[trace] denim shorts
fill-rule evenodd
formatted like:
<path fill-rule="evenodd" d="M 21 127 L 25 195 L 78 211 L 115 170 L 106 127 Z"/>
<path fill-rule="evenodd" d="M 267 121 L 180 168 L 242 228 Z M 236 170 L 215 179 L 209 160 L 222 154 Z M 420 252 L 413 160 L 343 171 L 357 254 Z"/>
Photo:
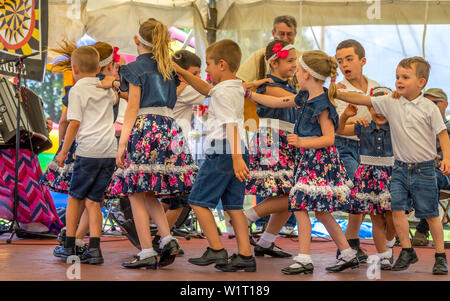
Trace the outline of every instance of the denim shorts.
<path fill-rule="evenodd" d="M 222 201 L 222 206 L 224 210 L 242 210 L 245 194 L 245 190 L 246 182 L 240 182 L 236 177 L 234 172 L 232 156 L 229 152 L 223 153 L 223 151 L 215 151 L 213 146 L 217 145 L 213 140 L 212 147 L 206 150 L 206 159 L 200 168 L 189 198 L 189 204 L 202 207 L 212 208 L 216 208 L 220 200 Z M 244 154 L 241 155 L 248 168 L 249 160 L 249 155 L 247 150 L 243 145 Z M 219 150 L 229 149 L 224 147 Z M 225 145 L 225 141 L 221 142 Z"/>
<path fill-rule="evenodd" d="M 87 198 L 95 202 L 102 202 L 104 195 L 106 189 L 110 183 L 115 167 L 115 158 L 90 158 L 77 156 L 75 160 L 69 191 L 69 195 L 79 200 L 83 200 Z"/>
<path fill-rule="evenodd" d="M 434 164 L 434 160 L 417 163 L 407 163 L 395 160 L 391 181 L 390 191 L 391 197 L 391 207 L 392 211 L 396 211 L 403 210 L 407 211 L 411 209 L 411 205 L 414 209 L 416 218 L 430 218 L 439 216 L 439 210 L 438 206 L 439 192 L 437 184 L 436 174 Z"/>
<path fill-rule="evenodd" d="M 337 136 L 335 138 L 335 145 L 339 153 L 340 158 L 345 168 L 350 179 L 353 181 L 355 173 L 360 163 L 359 141 L 353 140 Z"/>

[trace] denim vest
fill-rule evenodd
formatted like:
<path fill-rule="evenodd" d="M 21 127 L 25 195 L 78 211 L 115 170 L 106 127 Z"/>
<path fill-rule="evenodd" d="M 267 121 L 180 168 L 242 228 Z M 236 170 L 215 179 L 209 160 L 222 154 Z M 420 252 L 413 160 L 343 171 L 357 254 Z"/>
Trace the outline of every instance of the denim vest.
<path fill-rule="evenodd" d="M 153 53 L 147 53 L 138 56 L 135 62 L 120 67 L 119 72 L 121 84 L 119 89 L 125 92 L 129 90 L 129 83 L 141 87 L 140 108 L 151 107 L 166 107 L 173 109 L 177 100 L 176 89 L 180 82 L 177 75 L 174 72 L 171 79 L 165 80 L 158 70 L 157 63 L 153 57 Z"/>
<path fill-rule="evenodd" d="M 258 104 L 257 114 L 261 118 L 268 118 L 281 120 L 292 123 L 295 123 L 298 117 L 298 113 L 296 108 L 270 108 L 260 104 Z M 255 91 L 260 94 L 265 94 L 267 86 L 279 87 L 293 94 L 297 93 L 296 89 L 287 81 L 282 80 L 270 74 L 267 74 L 266 78 L 271 78 L 275 83 L 266 83 L 258 87 L 259 88 Z"/>
<path fill-rule="evenodd" d="M 335 132 L 337 131 L 338 127 L 339 117 L 334 106 L 333 106 L 328 97 L 328 89 L 324 87 L 324 93 L 308 101 L 309 93 L 305 91 L 300 91 L 295 98 L 295 102 L 299 108 L 298 110 L 299 116 L 294 128 L 294 133 L 300 137 L 317 136 L 323 136 L 318 117 L 324 110 L 329 109 L 329 113 L 328 117 L 333 121 Z"/>
<path fill-rule="evenodd" d="M 361 126 L 359 123 L 356 123 L 354 129 L 356 134 L 360 140 L 360 155 L 368 156 L 383 157 L 393 157 L 393 151 L 391 137 L 390 128 L 388 123 L 381 125 L 379 130 L 376 127 L 376 125 L 372 120 L 368 127 Z"/>
<path fill-rule="evenodd" d="M 113 118 L 114 122 L 115 122 L 118 116 L 119 108 L 119 102 L 118 102 L 113 106 L 114 120 Z M 97 75 L 95 76 L 101 80 L 103 80 L 105 77 L 105 75 L 101 73 L 97 73 L 99 74 L 95 74 Z"/>

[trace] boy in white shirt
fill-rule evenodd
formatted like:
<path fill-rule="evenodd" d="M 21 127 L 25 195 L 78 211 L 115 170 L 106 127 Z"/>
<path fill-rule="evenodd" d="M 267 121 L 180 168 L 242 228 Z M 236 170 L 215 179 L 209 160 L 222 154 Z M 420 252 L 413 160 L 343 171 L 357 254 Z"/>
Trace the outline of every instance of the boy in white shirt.
<path fill-rule="evenodd" d="M 110 182 L 115 166 L 115 160 L 117 149 L 117 142 L 115 136 L 113 106 L 118 100 L 118 95 L 110 89 L 97 88 L 101 81 L 95 76 L 100 69 L 99 64 L 99 55 L 96 49 L 90 46 L 82 46 L 73 51 L 71 58 L 73 75 L 76 82 L 69 94 L 69 103 L 67 117 L 71 121 L 67 130 L 63 146 L 56 159 L 59 166 L 63 167 L 69 149 L 76 137 L 78 145 L 76 152 L 76 158 L 69 190 L 69 197 L 66 214 L 66 238 L 63 246 L 57 247 L 54 251 L 54 255 L 66 261 L 67 257 L 75 255 L 75 235 L 80 216 L 86 206 L 88 212 L 90 237 L 89 247 L 80 257 L 81 263 L 98 264 L 103 264 L 103 258 L 100 248 L 100 240 L 102 220 L 101 207 L 104 193 Z"/>
<path fill-rule="evenodd" d="M 208 131 L 207 142 L 212 147 L 206 150 L 206 160 L 201 167 L 190 196 L 189 203 L 195 212 L 201 226 L 208 240 L 210 246 L 200 258 L 191 258 L 187 261 L 193 264 L 202 266 L 215 263 L 217 269 L 227 272 L 235 272 L 239 270 L 250 272 L 256 271 L 256 261 L 252 255 L 248 233 L 248 223 L 242 209 L 245 193 L 245 182 L 249 173 L 248 167 L 249 159 L 248 152 L 244 144 L 243 133 L 244 90 L 241 80 L 236 79 L 236 74 L 241 58 L 241 51 L 238 45 L 231 40 L 221 40 L 210 45 L 206 51 L 207 72 L 215 86 L 213 87 L 192 74 L 176 65 L 177 72 L 195 89 L 205 96 L 211 96 L 206 127 Z M 209 209 L 216 207 L 220 199 L 224 209 L 230 215 L 238 244 L 238 254 L 234 254 L 228 263 L 228 255 L 221 242 L 213 214 Z"/>
<path fill-rule="evenodd" d="M 409 209 L 411 198 L 415 211 L 415 217 L 420 218 L 425 218 L 430 226 L 431 233 L 435 242 L 435 262 L 432 272 L 437 275 L 448 275 L 448 269 L 444 246 L 442 225 L 439 219 L 438 201 L 439 195 L 434 167 L 434 162 L 436 155 L 436 136 L 438 137 L 443 153 L 441 169 L 444 175 L 450 174 L 450 142 L 445 124 L 437 107 L 429 100 L 423 96 L 422 91 L 427 82 L 430 69 L 429 63 L 419 56 L 401 60 L 396 71 L 396 88 L 400 97 L 399 100 L 390 95 L 371 97 L 354 93 L 338 92 L 338 98 L 350 103 L 361 105 L 371 105 L 378 113 L 382 114 L 388 119 L 391 131 L 395 161 L 390 188 L 394 224 L 402 246 L 402 250 L 392 269 L 395 271 L 406 270 L 410 264 L 416 263 L 418 259 L 409 239 L 409 225 L 404 211 Z"/>

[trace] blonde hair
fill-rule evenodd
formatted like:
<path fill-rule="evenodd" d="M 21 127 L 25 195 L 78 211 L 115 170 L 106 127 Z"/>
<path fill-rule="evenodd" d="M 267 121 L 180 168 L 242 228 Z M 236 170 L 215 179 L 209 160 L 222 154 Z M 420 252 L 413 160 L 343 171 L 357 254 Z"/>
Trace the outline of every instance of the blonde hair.
<path fill-rule="evenodd" d="M 71 62 L 71 57 L 73 53 L 77 48 L 76 43 L 73 41 L 64 40 L 56 45 L 59 47 L 55 48 L 51 48 L 48 50 L 58 54 L 66 57 L 66 59 L 57 62 L 52 65 L 51 70 L 54 71 L 59 69 L 63 71 L 71 70 L 72 60 Z M 97 50 L 100 58 L 98 59 L 101 61 L 109 57 L 113 52 L 113 47 L 109 44 L 105 42 L 97 42 L 91 46 Z"/>
<path fill-rule="evenodd" d="M 427 82 L 429 77 L 430 69 L 431 67 L 428 61 L 421 57 L 416 56 L 414 57 L 406 58 L 400 61 L 398 65 L 398 67 L 400 67 L 408 69 L 413 69 L 414 64 L 415 68 L 417 78 L 424 78 Z"/>
<path fill-rule="evenodd" d="M 139 35 L 146 41 L 152 44 L 152 47 L 148 47 L 142 44 L 141 46 L 150 50 L 153 54 L 158 66 L 158 70 L 163 76 L 164 80 L 171 79 L 173 74 L 174 70 L 171 59 L 172 51 L 169 47 L 169 45 L 171 38 L 166 26 L 162 23 L 153 18 L 150 18 L 140 25 L 139 31 Z"/>
<path fill-rule="evenodd" d="M 242 54 L 239 45 L 235 42 L 229 39 L 225 39 L 216 42 L 212 44 L 206 49 L 206 53 L 210 58 L 214 60 L 216 65 L 221 59 L 227 62 L 230 71 L 233 72 L 237 71 L 240 65 L 241 58 Z"/>
<path fill-rule="evenodd" d="M 96 73 L 98 69 L 99 65 L 100 58 L 99 53 L 94 47 L 90 46 L 81 46 L 74 50 L 71 56 L 71 61 L 74 66 L 77 66 L 82 73 Z"/>
<path fill-rule="evenodd" d="M 331 103 L 336 107 L 334 100 L 337 95 L 337 90 L 335 82 L 336 78 L 338 74 L 337 71 L 338 65 L 335 58 L 328 56 L 325 52 L 318 50 L 311 51 L 307 51 L 302 54 L 302 59 L 306 65 L 314 71 L 321 75 L 325 77 L 331 77 L 331 82 L 328 91 L 328 97 Z M 315 78 L 313 80 L 321 81 Z"/>

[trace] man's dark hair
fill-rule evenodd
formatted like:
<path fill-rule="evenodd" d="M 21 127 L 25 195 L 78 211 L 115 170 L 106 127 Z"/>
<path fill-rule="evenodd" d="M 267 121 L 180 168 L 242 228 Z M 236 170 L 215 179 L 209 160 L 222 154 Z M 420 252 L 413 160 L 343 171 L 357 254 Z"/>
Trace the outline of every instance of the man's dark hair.
<path fill-rule="evenodd" d="M 195 54 L 189 51 L 185 50 L 178 50 L 180 51 L 175 52 L 172 58 L 172 60 L 184 69 L 188 69 L 193 66 L 196 67 L 201 67 L 201 59 Z"/>
<path fill-rule="evenodd" d="M 273 30 L 276 31 L 276 26 L 280 23 L 284 23 L 288 26 L 290 27 L 294 27 L 294 28 L 296 32 L 297 27 L 297 23 L 294 17 L 287 15 L 282 15 L 284 16 L 279 16 L 274 19 L 273 26 Z"/>
<path fill-rule="evenodd" d="M 341 49 L 353 47 L 356 55 L 357 54 L 360 60 L 361 59 L 364 57 L 365 57 L 365 50 L 363 46 L 357 41 L 352 39 L 347 39 L 349 40 L 345 40 L 339 43 L 336 49 L 336 51 L 340 50 Z"/>

